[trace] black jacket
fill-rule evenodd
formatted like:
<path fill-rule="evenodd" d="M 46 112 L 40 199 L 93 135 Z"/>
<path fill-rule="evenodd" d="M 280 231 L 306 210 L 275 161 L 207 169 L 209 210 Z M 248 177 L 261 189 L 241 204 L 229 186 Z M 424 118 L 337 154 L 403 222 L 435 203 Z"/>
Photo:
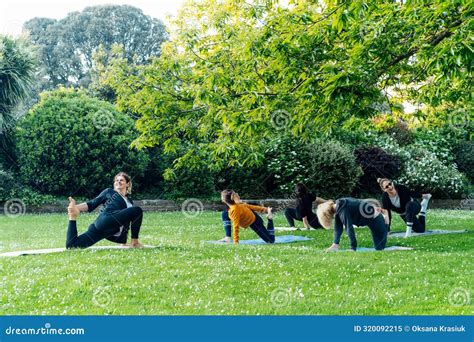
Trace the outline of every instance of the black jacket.
<path fill-rule="evenodd" d="M 307 194 L 306 194 L 301 198 L 297 198 L 296 201 L 296 210 L 298 217 L 302 218 L 307 216 L 311 214 L 312 212 L 312 205 L 315 200 L 316 200 L 316 196 L 310 193 Z"/>
<path fill-rule="evenodd" d="M 400 201 L 400 208 L 394 206 L 391 201 L 388 193 L 384 192 L 382 198 L 382 204 L 383 208 L 388 210 L 389 217 L 390 221 L 389 226 L 391 222 L 391 210 L 392 210 L 400 214 L 404 214 L 405 212 L 407 203 L 414 199 L 421 198 L 422 194 L 418 192 L 409 190 L 406 186 L 400 184 L 396 184 L 395 189 L 397 190 Z"/>
<path fill-rule="evenodd" d="M 88 212 L 92 212 L 95 209 L 102 204 L 105 206 L 101 209 L 100 214 L 110 215 L 127 208 L 127 204 L 120 194 L 111 188 L 107 188 L 100 193 L 97 197 L 91 200 L 86 202 L 88 207 Z M 129 198 L 128 199 L 133 205 L 133 201 Z"/>

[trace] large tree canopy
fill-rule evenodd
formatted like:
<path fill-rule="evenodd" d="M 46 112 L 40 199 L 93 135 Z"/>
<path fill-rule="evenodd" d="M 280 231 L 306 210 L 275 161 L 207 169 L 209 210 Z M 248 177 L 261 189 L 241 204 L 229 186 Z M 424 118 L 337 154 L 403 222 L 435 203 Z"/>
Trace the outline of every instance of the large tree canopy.
<path fill-rule="evenodd" d="M 147 62 L 151 57 L 160 55 L 161 45 L 167 38 L 165 26 L 160 20 L 144 15 L 140 9 L 126 5 L 121 6 L 109 5 L 99 6 L 89 7 L 80 12 L 72 12 L 65 18 L 61 20 L 56 20 L 44 18 L 34 18 L 24 24 L 24 29 L 28 32 L 31 39 L 39 48 L 40 55 L 45 81 L 43 88 L 50 88 L 60 85 L 87 85 L 90 81 L 89 72 L 93 63 L 93 55 L 100 46 L 108 50 L 114 44 L 122 45 L 124 56 L 129 60 L 139 64 Z"/>
<path fill-rule="evenodd" d="M 122 110 L 134 112 L 141 117 L 136 124 L 142 136 L 134 143 L 141 147 L 162 144 L 167 152 L 177 152 L 185 139 L 189 143 L 176 164 L 189 166 L 207 159 L 215 165 L 242 163 L 249 164 L 261 162 L 262 152 L 267 139 L 284 131 L 296 137 L 308 139 L 338 126 L 373 116 L 390 103 L 390 96 L 395 92 L 412 101 L 434 106 L 443 105 L 450 108 L 472 108 L 472 24 L 473 2 L 465 0 L 401 1 L 291 1 L 285 6 L 273 0 L 204 0 L 188 2 L 172 25 L 171 41 L 164 45 L 162 55 L 151 64 L 143 67 L 130 66 L 125 59 L 117 59 L 109 71 L 108 81 L 118 94 L 118 104 Z"/>

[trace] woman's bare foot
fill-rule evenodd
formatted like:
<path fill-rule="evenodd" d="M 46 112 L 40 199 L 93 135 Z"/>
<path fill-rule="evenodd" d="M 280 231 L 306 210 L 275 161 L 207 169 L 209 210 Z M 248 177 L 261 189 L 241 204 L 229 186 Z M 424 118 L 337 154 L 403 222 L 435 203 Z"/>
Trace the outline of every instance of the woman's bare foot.
<path fill-rule="evenodd" d="M 339 250 L 339 246 L 340 245 L 336 244 L 333 243 L 330 247 L 325 250 L 325 252 L 335 252 Z"/>
<path fill-rule="evenodd" d="M 79 215 L 80 213 L 80 212 L 76 205 L 76 201 L 71 197 L 68 198 L 69 202 L 69 205 L 67 209 L 68 211 L 69 220 L 75 221 Z"/>
<path fill-rule="evenodd" d="M 272 208 L 270 207 L 268 207 L 267 210 L 267 218 L 268 220 L 272 220 L 273 218 Z"/>

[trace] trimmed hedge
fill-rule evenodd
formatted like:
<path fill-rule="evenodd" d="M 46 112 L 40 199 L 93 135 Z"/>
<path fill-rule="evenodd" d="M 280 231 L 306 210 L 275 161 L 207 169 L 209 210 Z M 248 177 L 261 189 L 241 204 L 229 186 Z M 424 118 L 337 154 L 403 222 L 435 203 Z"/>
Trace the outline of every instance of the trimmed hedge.
<path fill-rule="evenodd" d="M 109 103 L 89 97 L 80 91 L 63 88 L 41 94 L 41 101 L 31 109 L 25 117 L 19 121 L 16 134 L 17 142 L 17 151 L 22 181 L 45 193 L 56 194 L 75 194 L 93 196 L 106 187 L 112 186 L 113 176 L 120 171 L 128 172 L 134 180 L 143 175 L 149 160 L 145 152 L 130 149 L 130 144 L 136 137 L 133 120 L 125 114 L 119 112 Z"/>

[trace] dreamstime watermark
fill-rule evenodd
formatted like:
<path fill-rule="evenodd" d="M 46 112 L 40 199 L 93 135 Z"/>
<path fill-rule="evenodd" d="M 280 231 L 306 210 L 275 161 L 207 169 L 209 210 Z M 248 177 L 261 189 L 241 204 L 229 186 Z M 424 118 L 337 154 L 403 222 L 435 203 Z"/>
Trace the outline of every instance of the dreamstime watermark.
<path fill-rule="evenodd" d="M 191 198 L 184 201 L 181 206 L 181 210 L 184 215 L 189 218 L 194 218 L 200 215 L 202 212 L 204 208 L 203 203 L 199 200 L 195 198 Z"/>
<path fill-rule="evenodd" d="M 26 212 L 26 206 L 24 202 L 20 199 L 16 198 L 12 198 L 5 202 L 4 207 L 4 212 L 7 217 L 14 218 L 24 215 Z"/>
<path fill-rule="evenodd" d="M 449 114 L 448 122 L 451 127 L 456 128 L 463 128 L 469 125 L 470 121 L 470 113 L 468 110 L 464 109 L 459 109 L 455 110 Z"/>
<path fill-rule="evenodd" d="M 288 111 L 284 110 L 277 110 L 271 113 L 271 121 L 272 127 L 276 129 L 277 130 L 282 130 L 287 129 L 291 120 L 291 115 Z"/>
<path fill-rule="evenodd" d="M 53 328 L 50 323 L 45 323 L 44 327 L 36 328 L 17 328 L 9 326 L 9 327 L 5 329 L 5 334 L 8 335 L 85 335 L 85 329 L 81 328 Z"/>
<path fill-rule="evenodd" d="M 112 128 L 115 122 L 115 119 L 112 112 L 103 109 L 99 109 L 98 111 L 94 113 L 93 118 L 93 125 L 99 130 L 107 130 Z"/>
<path fill-rule="evenodd" d="M 458 287 L 460 288 L 455 288 L 451 290 L 448 296 L 448 301 L 451 305 L 456 306 L 461 306 L 470 305 L 470 293 L 467 289 Z"/>
<path fill-rule="evenodd" d="M 111 305 L 114 296 L 113 295 L 112 289 L 109 285 L 104 287 L 100 287 L 98 288 L 94 291 L 92 300 L 95 305 L 100 307 L 105 308 Z"/>
<path fill-rule="evenodd" d="M 376 204 L 372 202 L 367 200 L 361 200 L 359 207 L 359 211 L 362 217 L 367 218 L 369 219 L 374 218 L 380 213 L 376 208 Z"/>
<path fill-rule="evenodd" d="M 303 290 L 299 288 L 293 289 L 278 288 L 273 290 L 270 297 L 270 300 L 273 306 L 279 308 L 284 307 L 289 305 L 295 301 L 300 299 L 304 297 Z"/>

